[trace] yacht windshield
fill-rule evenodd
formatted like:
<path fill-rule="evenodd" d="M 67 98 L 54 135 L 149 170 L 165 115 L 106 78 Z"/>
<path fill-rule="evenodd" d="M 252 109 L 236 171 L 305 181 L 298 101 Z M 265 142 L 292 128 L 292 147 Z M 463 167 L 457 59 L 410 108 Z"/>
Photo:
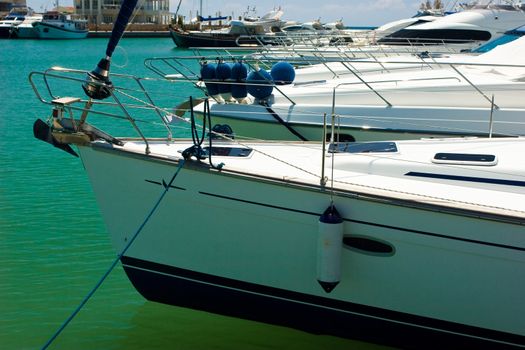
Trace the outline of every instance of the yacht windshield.
<path fill-rule="evenodd" d="M 491 50 L 497 46 L 505 44 L 515 40 L 525 35 L 525 26 L 521 27 L 507 31 L 504 35 L 494 40 L 484 44 L 477 48 L 471 51 L 477 53 L 482 53 L 487 52 Z"/>
<path fill-rule="evenodd" d="M 498 9 L 512 11 L 516 11 L 520 10 L 517 4 L 515 4 L 511 1 L 507 1 L 507 3 L 496 3 L 495 4 L 493 0 L 482 0 L 478 1 L 475 1 L 470 4 L 464 6 L 467 8 L 482 9 L 488 8 L 493 9 Z"/>

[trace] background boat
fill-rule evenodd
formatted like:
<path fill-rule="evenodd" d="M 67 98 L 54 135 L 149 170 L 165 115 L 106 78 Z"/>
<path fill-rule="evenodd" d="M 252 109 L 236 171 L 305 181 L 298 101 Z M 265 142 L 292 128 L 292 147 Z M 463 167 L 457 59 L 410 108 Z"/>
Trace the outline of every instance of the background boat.
<path fill-rule="evenodd" d="M 11 34 L 11 29 L 22 23 L 24 21 L 25 17 L 28 13 L 28 9 L 24 7 L 15 7 L 11 9 L 8 15 L 0 21 L 0 39 L 10 38 Z"/>
<path fill-rule="evenodd" d="M 520 26 L 525 23 L 525 13 L 520 3 L 515 1 L 497 3 L 492 1 L 477 1 L 476 4 L 461 11 L 446 16 L 438 17 L 431 21 L 417 22 L 402 28 L 390 34 L 378 38 L 377 42 L 381 44 L 400 45 L 405 45 L 408 43 L 412 45 L 426 45 L 438 42 L 451 44 L 480 43 L 478 45 L 498 38 L 506 31 Z"/>
<path fill-rule="evenodd" d="M 88 34 L 87 21 L 78 19 L 73 19 L 72 15 L 68 14 L 60 13 L 56 11 L 49 11 L 44 14 L 42 21 L 33 22 L 33 26 L 39 39 L 82 39 L 86 38 Z"/>
<path fill-rule="evenodd" d="M 253 60 L 251 55 L 236 57 L 231 63 L 226 56 L 217 62 L 212 56 L 203 61 L 203 55 L 193 58 L 200 62 L 200 75 L 196 76 L 189 74 L 190 57 L 161 58 L 146 60 L 147 67 L 175 84 L 190 84 L 195 86 L 199 97 L 205 95 L 213 99 L 209 107 L 216 123 L 229 125 L 236 134 L 263 139 L 316 140 L 323 131 L 323 116 L 335 116 L 341 136 L 348 140 L 366 141 L 371 139 L 378 140 L 387 138 L 398 139 L 451 135 L 525 135 L 523 116 L 525 106 L 519 97 L 525 89 L 521 78 L 525 73 L 525 63 L 523 59 L 524 39 L 520 38 L 482 54 L 418 55 L 385 57 L 320 63 L 293 69 L 295 61 L 285 62 L 265 59 L 262 55 Z M 229 63 L 240 69 L 243 64 L 246 74 L 242 77 L 235 76 L 231 67 L 231 75 L 221 75 Z M 204 103 L 196 103 L 195 111 L 202 115 Z"/>
<path fill-rule="evenodd" d="M 280 19 L 284 12 L 280 10 L 271 11 L 259 18 L 253 18 L 249 20 L 230 20 L 228 25 L 220 29 L 200 30 L 185 30 L 178 25 L 170 26 L 170 34 L 176 46 L 185 48 L 192 47 L 236 47 L 240 45 L 258 45 L 271 43 L 271 36 L 274 35 L 274 31 L 280 31 L 280 27 L 285 23 Z M 253 38 L 238 38 L 242 36 L 248 36 Z M 263 38 L 261 42 L 257 37 Z"/>
<path fill-rule="evenodd" d="M 29 39 L 34 39 L 38 38 L 38 35 L 33 23 L 42 21 L 44 15 L 40 14 L 33 14 L 33 15 L 25 17 L 24 21 L 18 25 L 11 28 L 11 34 L 10 38 Z"/>

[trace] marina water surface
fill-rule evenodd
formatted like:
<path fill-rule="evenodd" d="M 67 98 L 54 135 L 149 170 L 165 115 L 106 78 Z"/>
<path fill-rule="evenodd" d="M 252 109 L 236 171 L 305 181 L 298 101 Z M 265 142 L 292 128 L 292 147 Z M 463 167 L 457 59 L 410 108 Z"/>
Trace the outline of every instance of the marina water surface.
<path fill-rule="evenodd" d="M 42 347 L 72 312 L 108 269 L 115 257 L 86 174 L 79 165 L 80 160 L 34 139 L 32 131 L 33 122 L 36 118 L 47 119 L 50 109 L 38 101 L 28 81 L 30 71 L 42 71 L 54 65 L 91 71 L 104 53 L 107 39 L 87 39 L 74 41 L 1 40 L 0 61 L 0 349 L 37 349 Z M 310 334 L 295 330 L 154 303 L 145 300 L 136 292 L 119 266 L 63 332 L 51 345 L 50 349 L 330 349 L 386 349 L 381 346 L 327 336 Z M 112 72 L 148 76 L 154 76 L 142 65 L 145 58 L 192 54 L 188 51 L 176 49 L 169 38 L 143 39 L 124 39 L 113 57 Z M 186 91 L 179 91 L 177 96 L 159 87 L 159 94 L 165 105 L 178 103 Z"/>

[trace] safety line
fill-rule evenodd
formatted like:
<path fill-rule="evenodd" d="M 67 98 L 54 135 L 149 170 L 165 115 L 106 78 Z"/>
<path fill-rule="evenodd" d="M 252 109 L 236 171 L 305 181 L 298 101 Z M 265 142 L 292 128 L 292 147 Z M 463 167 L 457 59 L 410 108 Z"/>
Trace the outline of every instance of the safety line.
<path fill-rule="evenodd" d="M 103 283 L 133 243 L 147 223 L 156 210 L 166 194 L 171 187 L 173 182 L 183 166 L 185 161 L 182 158 L 177 169 L 170 181 L 165 187 L 163 192 L 147 216 L 138 229 L 121 252 L 117 256 L 109 268 L 97 283 L 85 297 L 80 304 L 46 343 L 41 349 L 44 350 L 48 348 L 52 343 L 61 333 L 79 312 L 85 305 Z"/>

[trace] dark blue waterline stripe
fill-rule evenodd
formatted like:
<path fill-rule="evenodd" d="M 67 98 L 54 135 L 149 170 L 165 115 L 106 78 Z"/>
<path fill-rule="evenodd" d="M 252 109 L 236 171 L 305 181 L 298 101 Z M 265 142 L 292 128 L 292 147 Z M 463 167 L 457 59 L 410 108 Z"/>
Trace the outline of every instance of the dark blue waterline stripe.
<path fill-rule="evenodd" d="M 522 187 L 525 187 L 525 181 L 510 180 L 490 178 L 485 178 L 465 176 L 461 176 L 442 174 L 431 173 L 415 172 L 409 172 L 404 175 L 409 176 L 440 179 L 461 181 L 470 182 L 485 183 L 502 185 Z"/>
<path fill-rule="evenodd" d="M 198 291 L 197 289 L 218 288 L 222 289 L 221 293 L 241 294 L 248 295 L 252 300 L 246 308 L 242 307 L 241 298 L 228 298 L 234 305 L 227 305 L 223 312 L 216 309 L 211 311 L 228 315 L 228 308 L 239 308 L 249 310 L 260 305 L 252 299 L 261 300 L 262 305 L 265 299 L 271 298 L 281 306 L 271 310 L 260 310 L 266 314 L 272 313 L 277 323 L 282 313 L 293 305 L 301 310 L 298 322 L 302 322 L 303 328 L 309 328 L 308 323 L 314 324 L 320 320 L 311 320 L 309 312 L 322 312 L 327 314 L 328 318 L 320 322 L 330 325 L 331 317 L 342 320 L 338 326 L 346 330 L 338 336 L 355 337 L 347 332 L 355 327 L 349 323 L 350 319 L 361 318 L 381 325 L 382 332 L 374 332 L 376 338 L 382 338 L 390 327 L 407 330 L 414 335 L 416 331 L 438 333 L 440 337 L 447 336 L 482 338 L 486 342 L 502 342 L 514 344 L 525 344 L 525 337 L 518 335 L 442 320 L 345 301 L 247 282 L 194 271 L 125 256 L 120 259 L 129 275 L 130 268 L 163 275 L 175 279 L 184 279 L 200 283 L 194 293 L 189 293 L 186 288 L 181 292 L 192 301 L 172 300 L 174 304 L 197 303 L 199 308 L 206 304 L 207 300 L 195 300 L 195 295 L 201 295 L 212 303 L 216 305 L 220 305 L 215 298 L 219 293 Z M 133 280 L 134 285 L 139 288 L 148 288 L 150 297 L 155 298 L 151 293 L 163 293 L 167 290 L 161 285 L 154 286 L 150 281 L 141 287 L 142 281 Z M 492 349 L 498 348 L 497 344 L 492 343 Z M 246 315 L 246 318 L 252 318 L 256 315 Z M 162 302 L 168 302 L 172 295 Z M 223 291 L 227 287 L 230 291 Z"/>
<path fill-rule="evenodd" d="M 353 219 L 343 218 L 344 221 L 365 225 L 401 231 L 417 234 L 465 242 L 514 250 L 525 252 L 525 247 L 520 247 L 470 239 L 450 236 L 442 234 L 423 231 L 387 225 L 377 223 L 358 220 Z M 285 207 L 266 204 L 247 200 L 199 191 L 200 194 L 219 198 L 239 202 L 260 206 L 286 211 L 321 217 L 321 213 L 309 212 Z"/>

